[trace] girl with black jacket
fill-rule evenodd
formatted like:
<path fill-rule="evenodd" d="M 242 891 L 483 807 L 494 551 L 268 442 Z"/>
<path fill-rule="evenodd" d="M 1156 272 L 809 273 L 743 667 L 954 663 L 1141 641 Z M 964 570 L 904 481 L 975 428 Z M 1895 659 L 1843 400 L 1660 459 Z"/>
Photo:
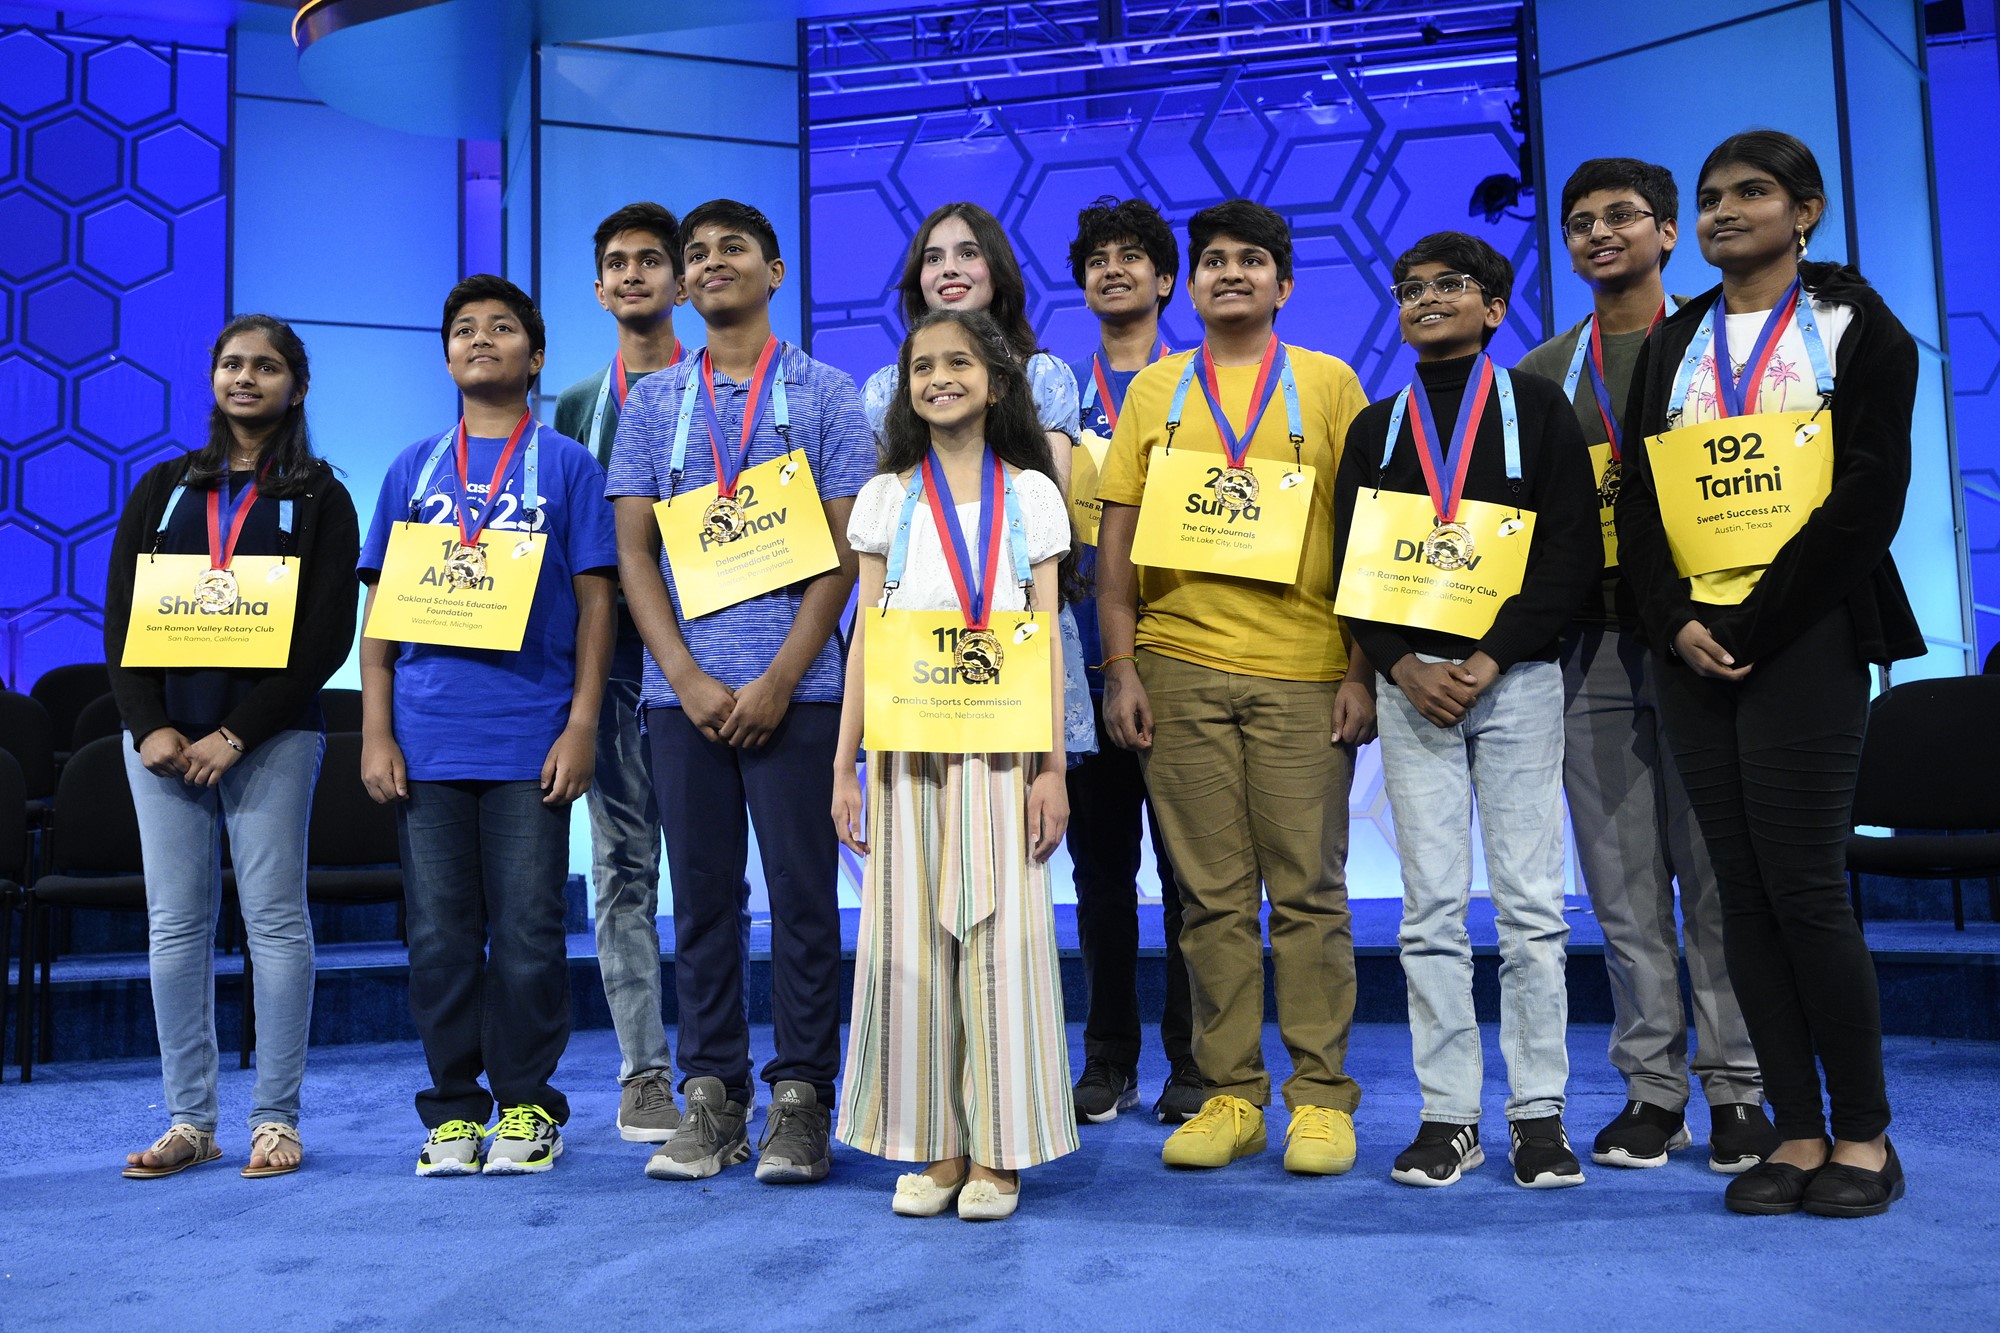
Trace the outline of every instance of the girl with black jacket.
<path fill-rule="evenodd" d="M 1854 269 L 1803 260 L 1826 203 L 1820 170 L 1804 143 L 1782 132 L 1754 131 L 1729 138 L 1709 155 L 1699 178 L 1697 240 L 1723 285 L 1684 306 L 1647 339 L 1634 376 L 1626 428 L 1647 445 L 1628 452 L 1616 513 L 1624 573 L 1637 596 L 1646 635 L 1662 657 L 1661 708 L 1721 884 L 1728 972 L 1744 1011 L 1782 1143 L 1763 1163 L 1731 1181 L 1725 1201 L 1736 1212 L 1860 1216 L 1883 1212 L 1903 1193 L 1903 1172 L 1889 1138 L 1876 972 L 1847 898 L 1844 853 L 1869 698 L 1868 665 L 1920 655 L 1925 646 L 1888 549 L 1900 522 L 1910 471 L 1910 432 L 1918 367 L 1915 341 Z M 1719 569 L 1699 545 L 1742 521 L 1783 523 L 1784 513 L 1806 513 L 1802 526 L 1756 563 Z M 1806 480 L 1830 430 L 1831 475 L 1822 498 Z M 1832 1144 L 1825 1141 L 1821 1078 L 1831 1110 Z M 1773 468 L 1790 469 L 1782 492 Z"/>
<path fill-rule="evenodd" d="M 124 1175 L 152 1179 L 217 1159 L 217 1045 L 212 1011 L 214 925 L 221 890 L 220 837 L 226 821 L 248 952 L 257 977 L 256 1033 L 259 1056 L 247 1177 L 288 1174 L 303 1160 L 297 1125 L 314 975 L 313 941 L 305 904 L 306 828 L 324 742 L 318 692 L 353 646 L 358 529 L 354 505 L 330 466 L 313 454 L 303 411 L 310 370 L 305 348 L 289 326 L 267 316 L 249 314 L 229 322 L 211 347 L 213 409 L 207 444 L 199 451 L 158 464 L 142 475 L 121 516 L 113 548 L 105 604 L 105 649 L 129 747 L 126 765 L 140 827 L 148 906 L 150 973 L 171 1128 L 149 1149 L 128 1155 Z M 212 661 L 171 667 L 125 667 L 128 631 L 134 630 L 134 583 L 144 561 L 175 554 L 205 557 L 210 569 L 189 592 L 212 615 L 270 599 L 278 580 L 297 580 L 289 650 L 281 667 L 243 668 Z M 278 556 L 291 566 L 268 581 L 238 583 L 230 567 L 237 556 Z"/>

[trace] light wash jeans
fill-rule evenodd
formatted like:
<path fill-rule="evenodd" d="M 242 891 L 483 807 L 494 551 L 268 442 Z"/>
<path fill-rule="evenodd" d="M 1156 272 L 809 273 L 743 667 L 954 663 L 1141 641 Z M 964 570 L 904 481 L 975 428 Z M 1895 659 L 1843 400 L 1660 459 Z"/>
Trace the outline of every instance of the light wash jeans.
<path fill-rule="evenodd" d="M 298 1122 L 315 973 L 313 939 L 305 898 L 307 831 L 312 797 L 325 745 L 320 731 L 286 730 L 251 750 L 225 773 L 216 787 L 190 786 L 176 776 L 160 777 L 145 769 L 125 732 L 125 760 L 139 826 L 147 895 L 151 986 L 169 1118 L 212 1133 L 218 1124 L 218 1051 L 214 1020 L 213 943 L 221 894 L 220 839 L 227 824 L 249 958 L 255 971 L 257 1069 L 249 1124 Z"/>
<path fill-rule="evenodd" d="M 1385 787 L 1391 802 L 1404 885 L 1404 909 L 1399 941 L 1408 994 L 1414 1063 L 1423 1097 L 1423 1120 L 1474 1125 L 1481 1115 L 1482 1049 L 1474 1008 L 1472 952 L 1465 924 L 1471 884 L 1472 805 L 1476 794 L 1501 956 L 1501 1044 L 1511 1086 L 1504 1110 L 1509 1121 L 1561 1114 L 1568 1070 L 1562 812 L 1563 680 L 1556 662 L 1523 662 L 1502 674 L 1456 726 L 1441 728 L 1423 718 L 1398 688 L 1384 677 L 1377 692 Z"/>
<path fill-rule="evenodd" d="M 638 718 L 640 688 L 635 651 L 631 674 L 615 671 L 607 681 L 600 713 L 594 782 L 586 797 L 591 831 L 596 951 L 605 994 L 621 1056 L 620 1082 L 648 1073 L 671 1070 L 670 1052 L 662 1018 L 660 940 L 656 921 L 662 837 L 651 778 L 649 749 Z M 622 650 L 617 665 L 627 666 Z"/>

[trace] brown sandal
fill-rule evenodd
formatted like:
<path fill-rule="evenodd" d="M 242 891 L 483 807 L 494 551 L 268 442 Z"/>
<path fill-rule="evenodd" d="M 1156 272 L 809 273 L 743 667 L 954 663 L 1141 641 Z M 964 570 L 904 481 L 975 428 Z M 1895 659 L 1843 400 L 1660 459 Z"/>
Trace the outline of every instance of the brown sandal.
<path fill-rule="evenodd" d="M 265 1157 L 267 1165 L 261 1166 L 244 1165 L 240 1173 L 244 1178 L 261 1178 L 287 1174 L 297 1171 L 302 1163 L 303 1155 L 302 1146 L 296 1127 L 282 1122 L 263 1122 L 252 1130 L 252 1160 L 260 1153 Z M 272 1151 L 287 1142 L 300 1149 L 300 1161 L 285 1165 L 268 1165 Z"/>
<path fill-rule="evenodd" d="M 121 1174 L 127 1179 L 151 1179 L 165 1177 L 218 1159 L 223 1155 L 216 1145 L 213 1132 L 202 1131 L 187 1123 L 179 1123 L 174 1125 L 148 1148 L 139 1154 L 128 1156 L 128 1163 Z M 142 1161 L 149 1153 L 163 1164 L 156 1166 L 145 1166 Z"/>

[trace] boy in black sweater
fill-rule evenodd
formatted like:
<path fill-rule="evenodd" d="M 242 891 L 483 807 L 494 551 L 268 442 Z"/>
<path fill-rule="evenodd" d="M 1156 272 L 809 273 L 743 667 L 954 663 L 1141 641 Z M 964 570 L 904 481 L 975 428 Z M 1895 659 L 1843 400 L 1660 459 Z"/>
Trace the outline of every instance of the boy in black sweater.
<path fill-rule="evenodd" d="M 1517 1183 L 1531 1189 L 1580 1184 L 1584 1177 L 1561 1124 L 1567 1073 L 1562 795 L 1563 691 L 1558 655 L 1561 633 L 1601 574 L 1602 550 L 1594 486 L 1574 416 L 1554 382 L 1495 368 L 1483 350 L 1506 315 L 1512 265 L 1484 242 L 1459 232 L 1426 236 L 1395 262 L 1394 277 L 1404 339 L 1418 351 L 1417 377 L 1404 393 L 1363 410 L 1351 428 L 1336 484 L 1336 608 L 1376 669 L 1396 688 L 1380 690 L 1379 723 L 1405 893 L 1400 941 L 1423 1114 L 1416 1141 L 1396 1159 L 1392 1178 L 1411 1185 L 1448 1186 L 1485 1159 L 1478 1138 L 1482 1069 L 1465 914 L 1472 883 L 1471 832 L 1475 792 L 1502 956 L 1502 1046 L 1509 1072 L 1510 1157 Z"/>

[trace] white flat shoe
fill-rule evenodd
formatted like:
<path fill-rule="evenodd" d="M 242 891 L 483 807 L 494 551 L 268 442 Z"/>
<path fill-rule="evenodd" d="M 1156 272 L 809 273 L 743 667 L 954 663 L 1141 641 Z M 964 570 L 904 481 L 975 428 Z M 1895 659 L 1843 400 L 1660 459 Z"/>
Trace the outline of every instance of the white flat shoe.
<path fill-rule="evenodd" d="M 959 1196 L 966 1183 L 964 1177 L 948 1186 L 940 1185 L 923 1172 L 899 1175 L 892 1207 L 895 1214 L 914 1217 L 933 1217 L 942 1214 Z"/>
<path fill-rule="evenodd" d="M 1014 1192 L 1001 1192 L 992 1180 L 978 1180 L 965 1185 L 958 1198 L 958 1214 L 961 1220 L 976 1221 L 1002 1220 L 1016 1212 L 1020 1196 L 1020 1186 L 1017 1178 Z"/>

